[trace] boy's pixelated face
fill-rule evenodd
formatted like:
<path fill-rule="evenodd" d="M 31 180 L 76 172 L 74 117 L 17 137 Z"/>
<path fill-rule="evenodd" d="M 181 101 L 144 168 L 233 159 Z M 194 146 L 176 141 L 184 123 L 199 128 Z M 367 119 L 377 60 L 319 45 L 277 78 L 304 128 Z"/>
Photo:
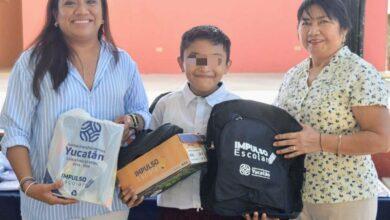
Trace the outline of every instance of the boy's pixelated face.
<path fill-rule="evenodd" d="M 195 95 L 202 96 L 207 96 L 214 92 L 214 91 L 218 89 L 218 84 L 221 80 L 224 74 L 226 74 L 230 68 L 231 62 L 226 62 L 227 56 L 222 44 L 214 45 L 211 41 L 207 40 L 200 39 L 191 43 L 188 48 L 184 50 L 183 58 L 178 58 L 179 64 L 183 72 L 185 72 L 190 85 L 191 90 Z"/>

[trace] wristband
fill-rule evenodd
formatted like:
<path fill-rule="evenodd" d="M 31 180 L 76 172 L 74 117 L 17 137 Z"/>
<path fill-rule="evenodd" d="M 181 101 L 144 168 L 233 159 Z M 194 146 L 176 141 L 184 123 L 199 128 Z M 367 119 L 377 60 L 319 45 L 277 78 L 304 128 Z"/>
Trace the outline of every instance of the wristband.
<path fill-rule="evenodd" d="M 339 156 L 339 152 L 341 147 L 342 135 L 339 135 L 338 138 L 338 142 L 336 151 L 336 155 Z"/>
<path fill-rule="evenodd" d="M 129 116 L 131 117 L 133 124 L 133 128 L 138 128 L 139 122 L 138 118 L 136 114 L 130 114 Z"/>
<path fill-rule="evenodd" d="M 20 188 L 22 191 L 23 192 L 24 192 L 23 189 L 24 182 L 25 184 L 27 181 L 31 181 L 35 182 L 36 180 L 34 177 L 30 176 L 25 176 L 27 177 L 23 177 L 20 182 L 19 184 Z"/>
<path fill-rule="evenodd" d="M 27 192 L 28 194 L 28 191 L 32 185 L 37 184 L 37 182 L 36 181 L 32 181 L 27 187 L 24 193 L 25 193 L 26 196 L 28 196 Z"/>

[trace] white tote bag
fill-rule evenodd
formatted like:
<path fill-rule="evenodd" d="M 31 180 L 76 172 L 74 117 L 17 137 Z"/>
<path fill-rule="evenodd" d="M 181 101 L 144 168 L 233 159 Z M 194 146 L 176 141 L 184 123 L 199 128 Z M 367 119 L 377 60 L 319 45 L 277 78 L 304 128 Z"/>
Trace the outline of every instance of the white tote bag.
<path fill-rule="evenodd" d="M 56 193 L 60 196 L 103 205 L 111 210 L 116 178 L 117 162 L 119 150 L 123 133 L 123 126 L 107 120 L 99 120 L 91 117 L 88 113 L 81 109 L 75 109 L 64 113 L 60 116 L 56 124 L 50 147 L 45 182 L 48 183 L 58 180 L 62 180 L 64 184 Z"/>

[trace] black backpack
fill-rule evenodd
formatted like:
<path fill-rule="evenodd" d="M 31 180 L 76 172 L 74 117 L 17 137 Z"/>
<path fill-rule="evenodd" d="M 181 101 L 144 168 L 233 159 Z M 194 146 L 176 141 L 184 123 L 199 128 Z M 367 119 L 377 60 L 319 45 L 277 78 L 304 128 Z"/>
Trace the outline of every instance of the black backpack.
<path fill-rule="evenodd" d="M 155 98 L 151 104 L 149 108 L 149 112 L 152 113 L 153 113 L 154 110 L 157 104 L 161 98 L 171 93 L 173 93 L 169 91 L 167 92 L 162 93 Z"/>
<path fill-rule="evenodd" d="M 245 213 L 251 213 L 255 211 L 264 212 L 270 217 L 287 218 L 296 218 L 302 209 L 301 191 L 303 182 L 304 166 L 304 156 L 300 156 L 293 159 L 286 159 L 275 153 L 277 148 L 272 145 L 275 140 L 274 135 L 282 133 L 300 131 L 302 128 L 298 122 L 285 111 L 277 107 L 249 100 L 231 100 L 215 105 L 212 110 L 208 124 L 206 141 L 208 162 L 206 166 L 202 171 L 201 182 L 201 192 L 202 207 L 223 216 L 239 216 Z"/>

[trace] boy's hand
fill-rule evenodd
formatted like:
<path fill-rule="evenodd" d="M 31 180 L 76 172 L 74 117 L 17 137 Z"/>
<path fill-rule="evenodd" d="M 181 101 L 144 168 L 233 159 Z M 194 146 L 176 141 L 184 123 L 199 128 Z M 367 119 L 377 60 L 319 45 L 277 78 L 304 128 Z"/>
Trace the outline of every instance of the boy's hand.
<path fill-rule="evenodd" d="M 137 206 L 141 203 L 142 203 L 144 198 L 143 196 L 139 198 L 138 197 L 133 190 L 129 187 L 122 190 L 121 188 L 121 194 L 120 194 L 122 202 L 128 206 L 130 208 Z"/>
<path fill-rule="evenodd" d="M 246 215 L 245 213 L 245 219 L 248 220 L 259 220 L 259 216 L 258 212 L 254 212 L 253 215 L 253 217 L 249 216 L 251 215 L 247 213 Z M 280 220 L 277 218 L 268 218 L 266 214 L 264 212 L 261 217 L 261 220 Z"/>

